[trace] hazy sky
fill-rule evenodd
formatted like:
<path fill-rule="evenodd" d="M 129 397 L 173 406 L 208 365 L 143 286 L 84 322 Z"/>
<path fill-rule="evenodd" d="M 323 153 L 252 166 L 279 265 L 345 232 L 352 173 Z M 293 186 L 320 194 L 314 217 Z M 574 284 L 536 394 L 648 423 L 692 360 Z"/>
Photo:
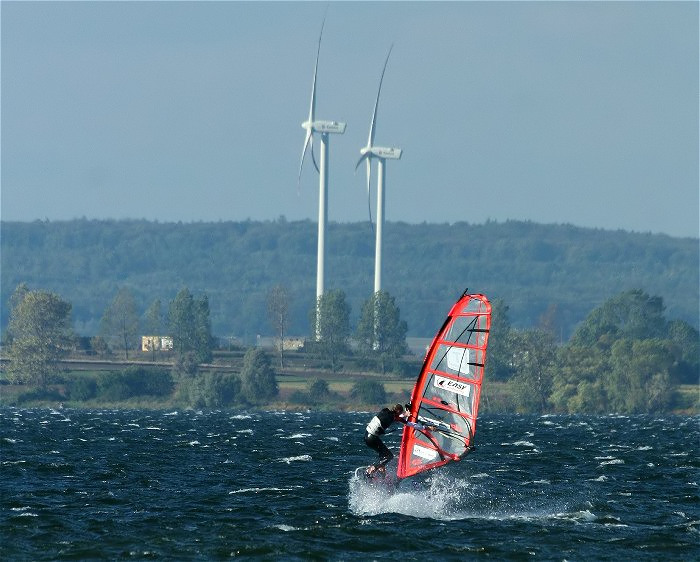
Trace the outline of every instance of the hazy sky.
<path fill-rule="evenodd" d="M 361 147 L 365 145 L 380 73 L 389 45 L 395 43 L 382 88 L 375 143 L 404 149 L 401 161 L 387 161 L 386 220 L 412 222 L 501 221 L 512 219 L 697 237 L 699 220 L 698 141 L 698 2 L 345 2 L 328 4 L 317 83 L 317 118 L 348 122 L 345 134 L 330 137 L 329 221 L 348 222 L 368 219 L 364 171 L 353 172 Z M 318 37 L 326 2 L 1 2 L 1 219 L 142 218 L 163 221 L 318 219 L 318 176 L 308 159 L 298 192 L 297 177 Z"/>

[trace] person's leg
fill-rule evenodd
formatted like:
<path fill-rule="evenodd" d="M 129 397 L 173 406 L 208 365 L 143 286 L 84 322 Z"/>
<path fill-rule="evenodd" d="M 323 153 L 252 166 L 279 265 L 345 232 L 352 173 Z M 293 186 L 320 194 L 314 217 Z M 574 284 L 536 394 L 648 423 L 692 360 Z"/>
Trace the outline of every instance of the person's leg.
<path fill-rule="evenodd" d="M 380 455 L 379 466 L 385 465 L 393 458 L 393 454 L 380 439 L 378 439 L 379 443 L 377 449 Z"/>
<path fill-rule="evenodd" d="M 382 464 L 382 460 L 388 451 L 390 456 L 391 454 L 381 440 L 377 436 L 367 433 L 365 435 L 365 442 L 367 446 L 376 451 L 379 456 L 379 460 L 377 462 L 375 466 Z"/>

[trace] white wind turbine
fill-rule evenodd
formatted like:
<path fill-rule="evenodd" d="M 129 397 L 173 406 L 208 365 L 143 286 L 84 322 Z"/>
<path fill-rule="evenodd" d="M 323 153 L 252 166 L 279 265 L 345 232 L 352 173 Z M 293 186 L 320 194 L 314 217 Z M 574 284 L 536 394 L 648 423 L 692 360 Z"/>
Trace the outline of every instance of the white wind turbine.
<path fill-rule="evenodd" d="M 311 100 L 308 120 L 301 125 L 306 131 L 304 144 L 300 162 L 298 184 L 300 183 L 304 160 L 307 149 L 311 144 L 311 153 L 314 166 L 319 173 L 319 203 L 318 226 L 317 270 L 316 301 L 317 311 L 316 318 L 316 339 L 320 339 L 320 312 L 319 308 L 320 298 L 324 292 L 325 248 L 325 229 L 328 217 L 327 208 L 328 180 L 329 134 L 341 134 L 345 132 L 346 124 L 335 121 L 324 121 L 316 120 L 315 116 L 317 72 L 323 28 L 325 23 L 324 17 L 318 41 L 317 53 L 312 84 Z M 321 150 L 320 167 L 317 165 L 313 150 L 313 133 L 321 133 Z"/>
<path fill-rule="evenodd" d="M 362 161 L 366 160 L 366 170 L 368 201 L 371 222 L 371 189 L 370 185 L 371 179 L 371 159 L 376 159 L 378 163 L 377 221 L 375 248 L 375 267 L 374 290 L 375 294 L 381 290 L 382 254 L 382 234 L 384 219 L 384 209 L 385 197 L 384 193 L 385 179 L 385 159 L 400 159 L 403 151 L 398 148 L 390 148 L 374 146 L 374 140 L 376 124 L 377 112 L 383 79 L 386 68 L 393 46 L 392 44 L 387 55 L 381 75 L 372 117 L 367 145 L 360 150 L 361 156 L 356 165 L 356 171 Z"/>

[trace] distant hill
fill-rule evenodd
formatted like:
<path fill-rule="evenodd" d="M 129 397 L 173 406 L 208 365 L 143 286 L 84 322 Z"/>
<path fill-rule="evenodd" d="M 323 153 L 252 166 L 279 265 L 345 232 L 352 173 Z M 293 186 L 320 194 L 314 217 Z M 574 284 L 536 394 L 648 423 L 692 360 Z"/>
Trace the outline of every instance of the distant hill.
<path fill-rule="evenodd" d="M 309 332 L 308 314 L 315 301 L 317 224 L 307 221 L 163 223 L 144 221 L 102 221 L 81 219 L 72 221 L 0 222 L 2 329 L 7 325 L 9 298 L 19 282 L 26 282 L 30 288 L 52 290 L 73 304 L 74 325 L 81 336 L 97 334 L 100 318 L 120 286 L 131 287 L 143 312 L 157 298 L 166 306 L 181 288 L 188 287 L 193 294 L 208 294 L 214 334 L 239 338 L 246 344 L 271 333 L 265 305 L 268 290 L 281 283 L 290 293 L 290 335 L 303 335 Z M 592 309 L 623 289 L 638 288 L 663 298 L 669 319 L 681 318 L 698 328 L 699 292 L 699 239 L 510 221 L 479 224 L 409 224 L 398 222 L 385 224 L 383 288 L 394 296 L 412 337 L 432 337 L 448 308 L 465 288 L 487 294 L 492 299 L 502 299 L 510 307 L 509 318 L 515 327 L 534 327 L 544 314 L 565 340 Z M 344 224 L 330 223 L 327 233 L 326 289 L 343 289 L 352 308 L 352 321 L 356 323 L 362 304 L 373 292 L 374 234 L 368 222 Z"/>

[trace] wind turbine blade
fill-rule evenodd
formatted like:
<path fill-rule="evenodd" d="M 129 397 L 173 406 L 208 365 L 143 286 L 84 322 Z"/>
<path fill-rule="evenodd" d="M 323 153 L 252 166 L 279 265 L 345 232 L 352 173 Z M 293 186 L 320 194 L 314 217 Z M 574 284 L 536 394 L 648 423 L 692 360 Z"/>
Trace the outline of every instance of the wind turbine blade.
<path fill-rule="evenodd" d="M 355 172 L 357 172 L 357 170 L 362 162 L 367 158 L 369 158 L 369 153 L 367 152 L 360 157 L 357 163 L 355 168 Z"/>
<path fill-rule="evenodd" d="M 368 206 L 369 220 L 373 230 L 373 222 L 371 208 L 371 158 L 368 157 L 366 160 L 366 170 L 367 186 Z"/>
<path fill-rule="evenodd" d="M 365 152 L 359 159 L 355 167 L 355 174 L 363 160 L 366 160 L 367 172 L 367 184 L 368 204 L 368 208 L 370 224 L 373 228 L 371 205 L 371 152 Z"/>
<path fill-rule="evenodd" d="M 368 146 L 373 146 L 374 140 L 377 113 L 381 90 L 382 85 L 385 72 L 391 52 L 393 48 L 393 43 L 389 49 L 383 68 L 380 79 L 378 91 L 374 107 L 370 129 L 368 142 Z"/>
<path fill-rule="evenodd" d="M 315 156 L 313 140 L 312 138 L 311 147 L 311 151 L 312 161 L 317 172 L 317 173 L 321 173 Z"/>
<path fill-rule="evenodd" d="M 303 166 L 305 155 L 309 144 L 312 144 L 312 133 L 310 127 L 307 131 L 302 152 L 299 169 L 298 182 L 298 193 L 300 190 L 300 182 Z"/>
<path fill-rule="evenodd" d="M 312 89 L 310 106 L 309 115 L 309 122 L 311 126 L 315 118 L 316 92 L 317 73 L 319 60 L 320 56 L 320 51 L 323 29 L 324 28 L 326 15 L 324 13 L 324 18 L 322 23 L 321 30 L 319 36 L 317 48 L 317 54 L 314 68 L 314 72 L 312 84 Z"/>
<path fill-rule="evenodd" d="M 316 95 L 316 91 L 317 73 L 320 54 L 320 50 L 322 37 L 328 7 L 327 5 L 318 39 L 317 52 L 314 68 L 311 97 L 308 120 L 306 125 L 308 125 L 301 157 L 298 180 L 298 190 L 300 190 L 300 182 L 304 159 L 308 147 L 311 145 L 312 160 L 318 173 L 319 170 L 313 151 L 313 130 L 315 117 Z"/>

